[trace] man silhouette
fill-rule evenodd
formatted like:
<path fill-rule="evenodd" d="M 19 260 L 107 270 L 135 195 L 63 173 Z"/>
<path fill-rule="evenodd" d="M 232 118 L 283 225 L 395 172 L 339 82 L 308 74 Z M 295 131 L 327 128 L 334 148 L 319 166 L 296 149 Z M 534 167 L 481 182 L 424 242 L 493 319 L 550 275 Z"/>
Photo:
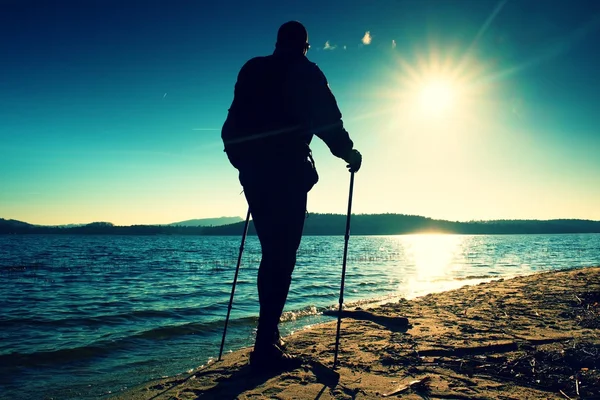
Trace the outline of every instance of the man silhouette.
<path fill-rule="evenodd" d="M 323 140 L 334 155 L 346 161 L 351 172 L 359 171 L 362 158 L 343 126 L 339 109 L 325 77 L 318 67 L 305 57 L 309 48 L 307 31 L 301 23 L 293 21 L 282 24 L 278 32 L 275 51 L 272 55 L 250 59 L 240 70 L 234 92 L 234 98 L 222 130 L 225 151 L 231 163 L 238 171 L 262 250 L 262 256 L 257 281 L 260 309 L 256 341 L 249 363 L 254 366 L 271 367 L 295 361 L 293 357 L 284 352 L 278 328 L 278 324 L 287 298 L 304 224 L 308 192 L 318 179 L 309 145 L 314 134 Z"/>

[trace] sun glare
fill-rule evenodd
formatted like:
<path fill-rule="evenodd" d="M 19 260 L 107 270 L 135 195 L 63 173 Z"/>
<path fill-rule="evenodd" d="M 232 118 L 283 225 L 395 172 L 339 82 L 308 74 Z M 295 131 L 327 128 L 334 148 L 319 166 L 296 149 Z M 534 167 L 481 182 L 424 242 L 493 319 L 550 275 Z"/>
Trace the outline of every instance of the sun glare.
<path fill-rule="evenodd" d="M 393 121 L 404 128 L 410 125 L 444 124 L 446 128 L 460 124 L 467 120 L 480 119 L 482 114 L 479 110 L 490 94 L 485 79 L 485 65 L 479 62 L 473 57 L 461 54 L 461 49 L 448 48 L 443 51 L 432 45 L 419 53 L 412 54 L 399 54 L 394 63 L 390 65 L 389 74 L 390 80 L 385 80 L 385 87 L 377 88 L 377 95 L 390 106 L 385 109 L 394 115 Z"/>
<path fill-rule="evenodd" d="M 432 80 L 423 84 L 418 94 L 418 101 L 420 110 L 428 116 L 439 116 L 451 110 L 457 100 L 457 90 L 450 82 L 442 80 Z"/>
<path fill-rule="evenodd" d="M 385 70 L 381 85 L 373 88 L 378 107 L 376 114 L 381 122 L 381 129 L 385 134 L 386 143 L 411 150 L 404 153 L 404 160 L 397 165 L 404 165 L 411 160 L 413 166 L 441 185 L 450 187 L 458 177 L 472 173 L 466 167 L 472 150 L 477 147 L 482 134 L 494 126 L 490 119 L 490 110 L 495 106 L 494 95 L 497 85 L 488 79 L 489 67 L 484 60 L 479 60 L 465 49 L 449 46 L 437 46 L 432 43 L 411 54 L 396 52 Z M 424 189 L 431 186 L 431 181 L 421 180 Z M 450 179 L 451 174 L 460 174 Z M 441 175 L 447 178 L 442 182 Z"/>

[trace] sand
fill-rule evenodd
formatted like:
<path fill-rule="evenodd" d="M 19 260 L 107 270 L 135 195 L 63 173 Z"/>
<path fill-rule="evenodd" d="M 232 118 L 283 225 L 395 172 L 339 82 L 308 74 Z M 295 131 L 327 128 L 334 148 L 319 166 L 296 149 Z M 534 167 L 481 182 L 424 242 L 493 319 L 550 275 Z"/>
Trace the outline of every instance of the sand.
<path fill-rule="evenodd" d="M 332 370 L 336 323 L 321 324 L 286 337 L 289 352 L 303 356 L 306 361 L 298 369 L 268 373 L 255 373 L 248 366 L 249 348 L 225 355 L 223 359 L 191 373 L 148 383 L 113 397 L 119 399 L 374 399 L 383 397 L 412 399 L 600 399 L 600 266 L 566 271 L 544 273 L 504 280 L 499 280 L 437 294 L 432 294 L 409 301 L 403 299 L 369 309 L 348 310 L 343 317 L 338 370 Z"/>

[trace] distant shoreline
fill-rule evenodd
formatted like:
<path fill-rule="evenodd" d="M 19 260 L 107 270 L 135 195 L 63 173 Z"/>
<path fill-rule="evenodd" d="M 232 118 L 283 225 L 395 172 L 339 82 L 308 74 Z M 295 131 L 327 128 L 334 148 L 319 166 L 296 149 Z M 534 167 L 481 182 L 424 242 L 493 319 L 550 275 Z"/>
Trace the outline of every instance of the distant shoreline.
<path fill-rule="evenodd" d="M 219 234 L 191 233 L 152 233 L 130 232 L 88 232 L 84 233 L 64 232 L 37 232 L 15 233 L 6 233 L 0 232 L 0 237 L 5 236 L 44 236 L 48 235 L 59 236 L 185 236 L 219 237 L 228 236 L 236 237 L 241 235 L 241 233 Z M 385 234 L 375 234 L 351 233 L 351 236 L 393 236 L 416 235 L 425 235 L 429 234 L 438 235 L 454 235 L 477 236 L 504 236 L 535 235 L 565 235 L 588 234 L 600 234 L 600 232 L 544 232 L 492 233 L 469 233 L 447 232 L 438 232 L 416 231 L 416 232 Z M 325 234 L 303 233 L 302 237 L 336 236 L 343 237 L 343 233 L 333 234 Z M 256 236 L 255 232 L 249 232 L 248 236 Z"/>
<path fill-rule="evenodd" d="M 557 234 L 600 233 L 600 221 L 573 219 L 535 220 L 503 220 L 460 222 L 432 219 L 427 217 L 397 214 L 360 214 L 351 216 L 351 233 L 355 235 L 395 235 L 425 233 L 469 234 Z M 193 235 L 216 236 L 241 235 L 245 222 L 216 226 L 145 225 L 117 226 L 109 222 L 95 222 L 80 226 L 42 226 L 14 220 L 0 219 L 0 234 L 42 234 L 111 235 Z M 339 214 L 309 214 L 305 222 L 304 236 L 335 236 L 344 234 L 346 216 Z M 256 235 L 252 221 L 249 227 L 249 235 Z"/>

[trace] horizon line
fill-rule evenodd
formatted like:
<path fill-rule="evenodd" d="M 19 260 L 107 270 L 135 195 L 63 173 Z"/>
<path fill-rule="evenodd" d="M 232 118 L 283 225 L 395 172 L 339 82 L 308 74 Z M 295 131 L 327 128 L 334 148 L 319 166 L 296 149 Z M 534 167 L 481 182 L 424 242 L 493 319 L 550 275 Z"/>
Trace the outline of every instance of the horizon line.
<path fill-rule="evenodd" d="M 387 213 L 352 213 L 352 216 L 397 216 L 416 217 L 428 219 L 436 221 L 443 221 L 457 223 L 490 222 L 513 221 L 563 221 L 567 220 L 574 221 L 581 221 L 600 222 L 600 220 L 585 218 L 570 218 L 562 217 L 542 219 L 536 218 L 531 219 L 527 218 L 507 218 L 485 219 L 456 220 L 428 217 L 423 215 L 386 212 Z M 162 223 L 148 223 L 116 224 L 110 221 L 97 220 L 89 222 L 79 222 L 48 224 L 39 224 L 17 219 L 0 217 L 0 220 L 10 221 L 14 221 L 36 226 L 40 226 L 55 227 L 71 225 L 86 225 L 94 223 L 109 223 L 115 226 L 159 226 L 183 223 L 193 220 L 204 220 L 228 218 L 239 218 L 240 221 L 234 223 L 244 222 L 244 218 L 240 216 L 222 216 L 218 217 L 192 218 L 185 220 Z M 307 214 L 309 219 L 311 215 L 319 215 L 346 216 L 346 214 L 336 213 L 312 212 Z"/>

